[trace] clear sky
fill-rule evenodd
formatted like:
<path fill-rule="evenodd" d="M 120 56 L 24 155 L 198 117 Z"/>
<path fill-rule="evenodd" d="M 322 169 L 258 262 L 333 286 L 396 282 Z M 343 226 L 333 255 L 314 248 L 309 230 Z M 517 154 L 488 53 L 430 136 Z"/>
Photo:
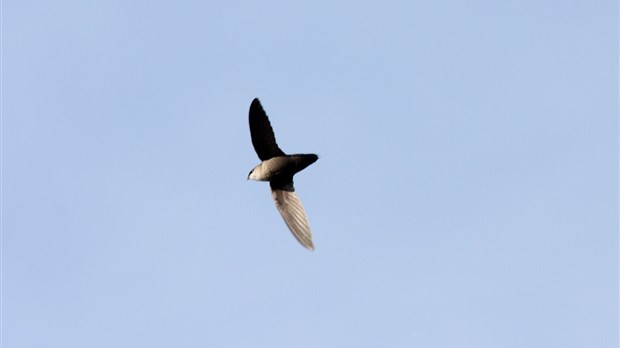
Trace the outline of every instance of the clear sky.
<path fill-rule="evenodd" d="M 7 347 L 618 347 L 618 1 L 562 1 L 59 1 L 2 1 L 2 342 Z M 307 252 L 291 235 L 274 206 L 267 183 L 246 181 L 247 174 L 259 161 L 251 145 L 247 113 L 252 98 L 259 97 L 269 115 L 281 148 L 288 153 L 318 153 L 321 159 L 296 177 L 296 186 L 311 221 L 316 252 Z"/>

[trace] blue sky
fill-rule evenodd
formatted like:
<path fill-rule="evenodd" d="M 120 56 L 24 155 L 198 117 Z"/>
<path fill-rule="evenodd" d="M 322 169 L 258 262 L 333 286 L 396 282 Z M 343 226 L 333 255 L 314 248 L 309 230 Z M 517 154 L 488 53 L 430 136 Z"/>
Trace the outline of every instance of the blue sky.
<path fill-rule="evenodd" d="M 2 344 L 9 347 L 618 347 L 618 5 L 616 1 L 227 1 L 3 1 L 2 6 Z M 310 219 L 317 251 L 310 253 L 296 243 L 276 210 L 266 184 L 246 180 L 247 173 L 259 162 L 250 142 L 247 113 L 252 98 L 259 97 L 269 115 L 281 148 L 288 153 L 318 153 L 321 159 L 296 177 L 296 186 Z"/>

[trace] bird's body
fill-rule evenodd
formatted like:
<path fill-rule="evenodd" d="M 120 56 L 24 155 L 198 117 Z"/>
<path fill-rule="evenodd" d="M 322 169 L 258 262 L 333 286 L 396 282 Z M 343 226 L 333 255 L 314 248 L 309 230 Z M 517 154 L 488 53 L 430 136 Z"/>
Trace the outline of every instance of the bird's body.
<path fill-rule="evenodd" d="M 318 156 L 313 154 L 295 154 L 293 155 L 285 155 L 271 158 L 262 162 L 253 169 L 249 178 L 250 179 L 260 181 L 269 181 L 283 177 L 291 176 L 307 167 L 318 159 Z"/>
<path fill-rule="evenodd" d="M 274 201 L 285 222 L 293 234 L 302 245 L 310 250 L 314 249 L 311 232 L 304 209 L 294 189 L 293 176 L 316 161 L 319 157 L 314 154 L 298 154 L 286 155 L 278 146 L 268 118 L 258 99 L 254 99 L 250 107 L 249 116 L 250 128 L 253 146 L 262 162 L 253 168 L 247 178 L 259 181 L 269 181 Z"/>

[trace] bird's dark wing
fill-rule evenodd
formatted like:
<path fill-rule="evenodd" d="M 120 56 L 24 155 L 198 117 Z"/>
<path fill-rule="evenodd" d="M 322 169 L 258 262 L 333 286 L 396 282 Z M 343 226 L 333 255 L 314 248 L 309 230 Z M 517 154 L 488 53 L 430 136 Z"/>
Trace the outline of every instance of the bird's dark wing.
<path fill-rule="evenodd" d="M 259 100 L 256 97 L 251 104 L 249 112 L 249 121 L 252 143 L 259 158 L 264 161 L 274 157 L 286 155 L 277 145 L 274 133 L 269 120 Z"/>
<path fill-rule="evenodd" d="M 306 248 L 312 251 L 314 247 L 312 240 L 312 236 L 307 217 L 301 202 L 295 192 L 293 191 L 278 189 L 272 185 L 271 188 L 273 198 L 275 202 L 276 206 L 288 227 L 297 240 Z"/>

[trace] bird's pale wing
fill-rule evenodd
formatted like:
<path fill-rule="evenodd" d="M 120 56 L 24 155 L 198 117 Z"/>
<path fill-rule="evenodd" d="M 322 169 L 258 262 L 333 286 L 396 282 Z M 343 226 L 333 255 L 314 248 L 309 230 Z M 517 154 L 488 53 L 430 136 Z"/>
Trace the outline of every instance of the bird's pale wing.
<path fill-rule="evenodd" d="M 259 158 L 264 161 L 277 156 L 281 156 L 285 155 L 283 151 L 277 145 L 274 133 L 269 120 L 259 100 L 256 97 L 251 104 L 249 112 L 249 121 L 252 143 Z"/>
<path fill-rule="evenodd" d="M 272 188 L 272 195 L 276 205 L 285 222 L 297 240 L 306 248 L 310 250 L 314 250 L 314 246 L 312 242 L 312 237 L 307 217 L 301 202 L 294 191 L 286 191 Z"/>

